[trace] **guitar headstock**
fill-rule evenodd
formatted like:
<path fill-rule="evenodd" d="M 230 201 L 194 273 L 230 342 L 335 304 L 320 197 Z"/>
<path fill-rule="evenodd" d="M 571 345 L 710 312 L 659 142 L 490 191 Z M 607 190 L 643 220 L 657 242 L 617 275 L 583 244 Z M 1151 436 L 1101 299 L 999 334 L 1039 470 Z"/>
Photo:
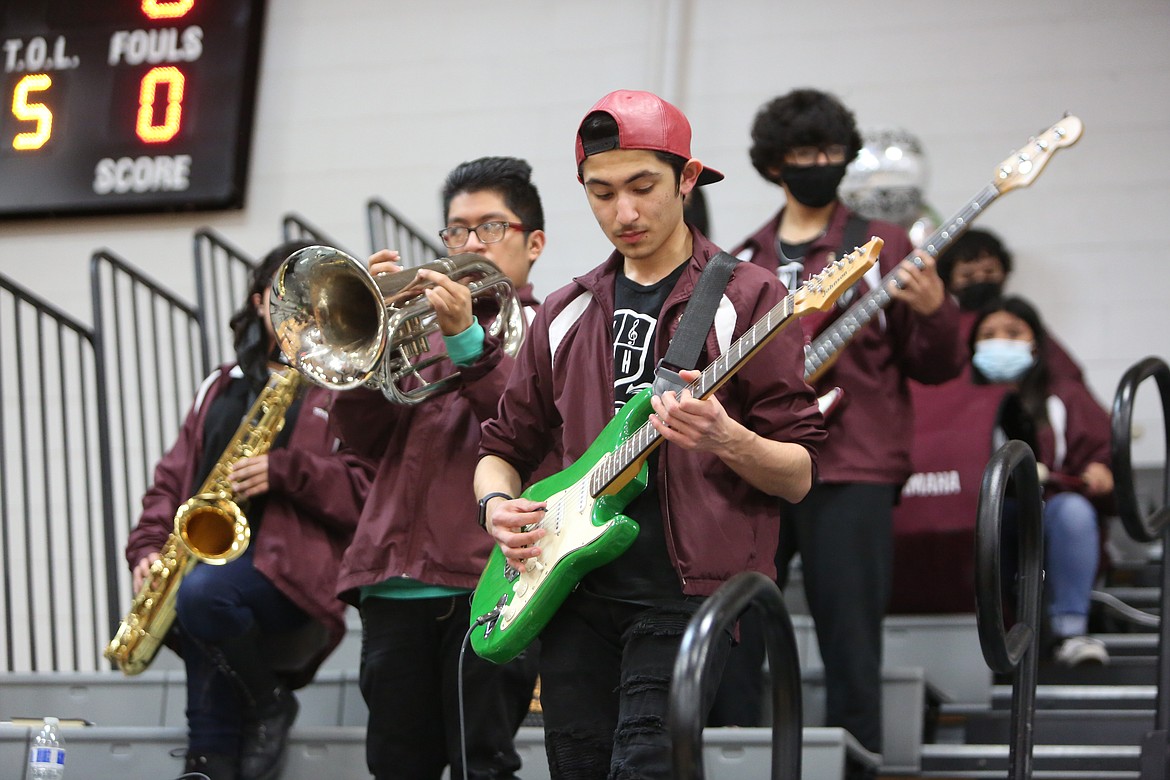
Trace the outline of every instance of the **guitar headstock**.
<path fill-rule="evenodd" d="M 822 271 L 811 277 L 797 290 L 793 293 L 793 312 L 796 317 L 812 311 L 823 311 L 829 308 L 843 292 L 855 284 L 876 261 L 884 242 L 881 238 L 872 237 L 867 243 L 848 254 L 828 264 Z"/>
<path fill-rule="evenodd" d="M 1081 137 L 1083 130 L 1083 124 L 1080 119 L 1072 115 L 1067 115 L 1058 122 L 1036 137 L 1029 139 L 1028 143 L 1015 152 L 998 166 L 994 182 L 995 187 L 1002 193 L 1031 184 L 1057 150 L 1075 144 Z"/>

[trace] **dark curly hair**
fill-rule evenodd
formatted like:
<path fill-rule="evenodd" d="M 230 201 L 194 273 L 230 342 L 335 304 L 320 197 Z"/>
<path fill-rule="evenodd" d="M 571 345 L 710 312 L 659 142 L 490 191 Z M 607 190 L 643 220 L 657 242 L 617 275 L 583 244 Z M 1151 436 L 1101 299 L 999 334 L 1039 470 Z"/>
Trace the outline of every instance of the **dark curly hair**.
<path fill-rule="evenodd" d="M 952 274 L 956 265 L 972 261 L 985 254 L 997 258 L 1002 265 L 1005 275 L 1012 271 L 1012 256 L 997 236 L 989 231 L 975 228 L 970 228 L 956 239 L 939 257 L 937 263 L 937 272 L 949 289 Z"/>
<path fill-rule="evenodd" d="M 783 167 L 785 153 L 794 148 L 804 146 L 821 147 L 832 144 L 844 144 L 847 148 L 847 161 L 855 158 L 863 144 L 853 113 L 832 94 L 804 87 L 768 101 L 758 112 L 752 126 L 750 156 L 753 167 L 768 181 L 777 181 L 768 169 Z"/>
<path fill-rule="evenodd" d="M 448 174 L 442 189 L 442 218 L 445 224 L 448 215 L 451 201 L 458 194 L 486 191 L 497 193 L 509 209 L 514 212 L 529 230 L 544 230 L 544 216 L 540 197 L 536 187 L 531 180 L 532 168 L 526 161 L 512 156 L 484 157 L 461 163 Z"/>

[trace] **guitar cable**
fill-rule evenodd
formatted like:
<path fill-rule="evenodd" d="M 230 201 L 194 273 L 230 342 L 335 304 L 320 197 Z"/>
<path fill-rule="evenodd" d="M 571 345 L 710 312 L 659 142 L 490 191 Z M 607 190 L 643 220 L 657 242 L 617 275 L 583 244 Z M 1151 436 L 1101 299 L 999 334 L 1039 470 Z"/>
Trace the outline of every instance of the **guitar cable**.
<path fill-rule="evenodd" d="M 480 626 L 498 619 L 501 609 L 498 607 L 477 618 L 466 633 L 460 649 L 457 674 L 457 690 L 462 776 L 465 780 L 469 776 L 467 756 L 467 746 L 463 687 L 464 683 L 463 676 L 464 656 L 473 631 Z"/>

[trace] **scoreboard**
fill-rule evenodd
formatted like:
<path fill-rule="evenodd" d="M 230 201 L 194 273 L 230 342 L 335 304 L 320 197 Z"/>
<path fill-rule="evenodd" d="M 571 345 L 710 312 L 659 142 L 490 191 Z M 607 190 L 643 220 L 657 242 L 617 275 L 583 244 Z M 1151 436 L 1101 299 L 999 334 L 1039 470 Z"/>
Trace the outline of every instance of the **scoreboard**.
<path fill-rule="evenodd" d="M 264 9 L 264 0 L 0 0 L 0 217 L 238 208 L 243 206 Z"/>

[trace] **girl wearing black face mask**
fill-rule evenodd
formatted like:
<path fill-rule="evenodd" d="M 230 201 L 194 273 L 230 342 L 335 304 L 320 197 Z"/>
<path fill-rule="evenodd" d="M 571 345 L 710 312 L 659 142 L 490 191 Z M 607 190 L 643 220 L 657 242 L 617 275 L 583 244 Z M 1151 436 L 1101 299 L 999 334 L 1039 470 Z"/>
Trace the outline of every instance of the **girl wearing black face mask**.
<path fill-rule="evenodd" d="M 1017 429 L 1028 430 L 1045 483 L 1045 503 L 1042 516 L 1046 551 L 1046 588 L 1048 620 L 1054 660 L 1066 666 L 1108 662 L 1108 653 L 1101 641 L 1087 636 L 1090 595 L 1097 570 L 1100 539 L 1097 505 L 1110 497 L 1114 483 L 1110 467 L 1110 424 L 1108 415 L 1081 383 L 1049 375 L 1046 366 L 1047 333 L 1035 309 L 1020 296 L 995 299 L 980 312 L 970 337 L 973 358 L 972 379 L 978 384 L 1000 384 L 1017 389 L 1021 419 L 999 421 L 1004 438 L 1024 438 Z M 1015 550 L 1014 544 L 1005 544 L 1006 550 Z"/>
<path fill-rule="evenodd" d="M 876 268 L 854 288 L 859 296 L 887 274 L 896 274 L 904 286 L 879 316 L 859 331 L 815 384 L 818 395 L 840 386 L 847 400 L 828 420 L 829 437 L 818 448 L 819 479 L 801 505 L 784 507 L 776 565 L 783 581 L 790 557 L 801 552 L 807 588 L 810 582 L 820 598 L 809 600 L 819 636 L 835 638 L 821 645 L 829 691 L 826 725 L 847 727 L 867 749 L 881 752 L 881 625 L 891 584 L 892 508 L 901 485 L 910 476 L 911 408 L 907 379 L 933 385 L 957 376 L 966 360 L 959 339 L 957 306 L 945 291 L 929 257 L 923 260 L 925 271 L 901 261 L 914 251 L 905 229 L 892 223 L 856 217 L 836 196 L 847 165 L 862 146 L 853 116 L 834 96 L 805 88 L 774 99 L 761 108 L 752 127 L 751 162 L 762 177 L 784 190 L 783 208 L 733 252 L 776 273 L 790 288 L 824 268 L 830 255 L 841 256 L 875 235 L 885 241 Z M 829 312 L 802 317 L 798 323 L 808 337 L 816 336 L 851 303 L 847 300 Z M 728 662 L 761 669 L 762 647 L 755 645 L 760 657 Z M 752 726 L 732 712 L 723 722 Z M 751 652 L 749 639 L 741 646 L 740 657 Z M 849 569 L 848 581 L 843 580 L 842 565 Z"/>

